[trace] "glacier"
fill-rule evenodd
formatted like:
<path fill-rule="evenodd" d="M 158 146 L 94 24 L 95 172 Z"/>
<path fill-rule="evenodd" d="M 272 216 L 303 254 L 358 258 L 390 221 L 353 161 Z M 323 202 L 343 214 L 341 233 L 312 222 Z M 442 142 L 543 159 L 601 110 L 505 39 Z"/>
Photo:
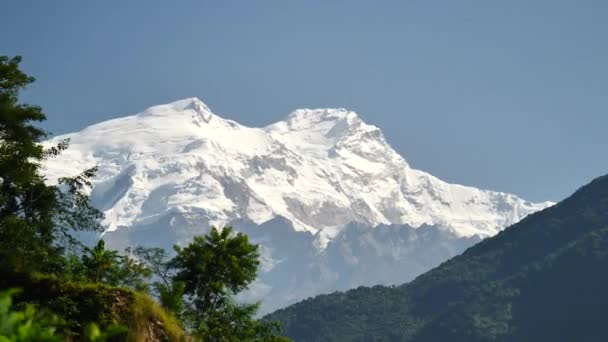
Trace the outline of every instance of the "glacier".
<path fill-rule="evenodd" d="M 281 121 L 264 127 L 247 127 L 216 115 L 198 98 L 187 98 L 167 104 L 154 106 L 136 114 L 99 123 L 77 132 L 55 137 L 44 143 L 51 145 L 70 138 L 70 148 L 59 157 L 45 162 L 45 175 L 51 183 L 64 176 L 71 176 L 93 166 L 99 167 L 90 195 L 94 204 L 104 212 L 104 237 L 110 246 L 119 249 L 135 244 L 168 248 L 175 244 L 185 244 L 194 236 L 204 233 L 212 226 L 232 226 L 248 234 L 260 246 L 262 266 L 258 280 L 244 296 L 242 300 L 262 300 L 264 313 L 313 295 L 365 285 L 402 283 L 454 256 L 481 239 L 492 235 L 532 213 L 550 206 L 552 202 L 532 203 L 514 195 L 447 183 L 425 172 L 415 169 L 389 145 L 379 128 L 366 123 L 354 112 L 344 109 L 298 109 Z"/>

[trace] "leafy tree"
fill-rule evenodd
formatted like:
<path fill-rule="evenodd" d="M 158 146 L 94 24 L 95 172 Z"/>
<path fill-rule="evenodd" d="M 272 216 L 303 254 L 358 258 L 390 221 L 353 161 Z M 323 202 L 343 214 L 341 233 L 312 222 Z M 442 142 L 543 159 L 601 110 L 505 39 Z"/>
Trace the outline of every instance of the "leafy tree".
<path fill-rule="evenodd" d="M 18 103 L 19 92 L 35 80 L 19 69 L 20 57 L 9 58 L 5 56 L 0 56 L 0 267 L 28 270 L 56 270 L 63 267 L 63 247 L 77 243 L 70 233 L 77 230 L 89 230 L 98 231 L 102 228 L 99 223 L 102 214 L 91 206 L 84 191 L 90 184 L 89 179 L 94 173 L 96 169 L 90 169 L 75 177 L 59 179 L 59 185 L 53 186 L 47 185 L 41 171 L 41 166 L 44 161 L 58 155 L 68 147 L 68 141 L 62 141 L 56 146 L 45 148 L 40 142 L 47 137 L 47 132 L 33 125 L 46 119 L 40 107 Z"/>
<path fill-rule="evenodd" d="M 233 296 L 242 291 L 255 280 L 259 263 L 258 246 L 250 243 L 247 236 L 241 233 L 233 234 L 232 228 L 228 227 L 221 230 L 213 227 L 207 235 L 197 237 L 185 248 L 175 247 L 177 255 L 172 259 L 169 265 L 177 271 L 173 279 L 184 285 L 184 291 L 189 299 L 189 307 L 185 313 L 185 317 L 195 335 L 206 341 L 290 341 L 280 336 L 278 326 L 273 323 L 258 321 L 253 318 L 258 310 L 258 305 L 238 304 L 233 301 Z"/>
<path fill-rule="evenodd" d="M 185 290 L 185 283 L 178 281 L 172 281 L 166 284 L 165 283 L 157 282 L 153 285 L 158 294 L 159 301 L 163 308 L 174 314 L 177 318 L 181 318 L 184 312 L 185 308 L 184 298 Z"/>
<path fill-rule="evenodd" d="M 149 292 L 150 288 L 149 282 L 152 272 L 144 263 L 128 254 L 119 257 L 118 263 L 111 269 L 107 278 L 106 282 L 111 285 L 128 287 L 141 292 Z"/>
<path fill-rule="evenodd" d="M 138 246 L 134 248 L 130 247 L 126 249 L 126 253 L 136 256 L 141 262 L 145 264 L 152 274 L 156 276 L 159 280 L 161 282 L 165 284 L 169 284 L 173 277 L 173 271 L 169 264 L 169 257 L 167 251 L 162 248 L 149 248 L 141 246 Z"/>
<path fill-rule="evenodd" d="M 226 341 L 230 342 L 245 341 L 250 342 L 259 341 L 269 342 L 292 341 L 288 338 L 280 336 L 280 327 L 278 323 L 258 320 L 252 318 L 258 312 L 259 304 L 238 304 L 229 299 L 223 307 L 210 313 L 204 327 L 196 330 L 196 335 L 206 341 Z"/>
<path fill-rule="evenodd" d="M 181 317 L 185 308 L 184 299 L 185 284 L 178 280 L 174 279 L 174 271 L 169 264 L 169 258 L 166 250 L 161 248 L 149 248 L 139 246 L 127 249 L 127 253 L 135 255 L 142 264 L 145 264 L 146 267 L 157 280 L 151 284 L 161 305 L 167 310 L 172 313 L 177 317 Z"/>
<path fill-rule="evenodd" d="M 148 292 L 149 288 L 148 279 L 152 275 L 152 271 L 142 262 L 133 257 L 131 253 L 131 249 L 127 249 L 125 255 L 121 255 L 116 251 L 106 249 L 104 240 L 100 239 L 94 248 L 84 247 L 85 253 L 82 257 L 82 264 L 86 278 L 94 282 L 102 282 L 111 285 L 128 287 L 143 292 Z"/>
<path fill-rule="evenodd" d="M 106 280 L 111 270 L 117 266 L 120 257 L 117 251 L 109 250 L 105 249 L 105 243 L 103 239 L 100 239 L 94 248 L 85 247 L 86 254 L 83 257 L 83 264 L 85 267 L 88 278 L 94 282 L 99 282 Z"/>
<path fill-rule="evenodd" d="M 249 243 L 247 236 L 241 233 L 232 236 L 232 228 L 228 227 L 221 230 L 213 227 L 208 235 L 196 237 L 186 248 L 174 247 L 177 255 L 171 262 L 172 267 L 178 269 L 175 279 L 185 284 L 185 293 L 190 296 L 196 309 L 196 314 L 200 321 L 204 321 L 208 313 L 218 311 L 226 302 L 229 297 L 245 289 L 249 284 L 255 280 L 259 263 L 258 258 L 257 246 Z"/>

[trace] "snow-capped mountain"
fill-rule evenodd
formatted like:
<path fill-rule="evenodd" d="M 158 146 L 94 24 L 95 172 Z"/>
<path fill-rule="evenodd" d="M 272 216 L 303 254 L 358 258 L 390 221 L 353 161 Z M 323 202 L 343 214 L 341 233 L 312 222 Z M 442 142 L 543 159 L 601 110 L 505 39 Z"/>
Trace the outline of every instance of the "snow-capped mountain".
<path fill-rule="evenodd" d="M 270 309 L 304 297 L 349 286 L 386 282 L 391 270 L 409 275 L 396 281 L 405 281 L 442 261 L 436 258 L 431 262 L 420 262 L 415 272 L 378 264 L 378 270 L 387 270 L 386 278 L 380 274 L 354 281 L 352 268 L 346 280 L 335 254 L 340 254 L 351 265 L 361 265 L 370 260 L 370 253 L 396 260 L 410 254 L 417 242 L 423 240 L 415 228 L 426 227 L 434 232 L 432 245 L 438 246 L 447 241 L 454 241 L 442 256 L 446 258 L 460 251 L 477 238 L 489 236 L 552 203 L 531 203 L 510 194 L 488 191 L 444 182 L 429 174 L 412 168 L 387 142 L 379 129 L 362 121 L 356 113 L 343 109 L 298 109 L 281 121 L 262 128 L 246 127 L 213 114 L 205 104 L 194 97 L 163 105 L 151 107 L 137 114 L 96 124 L 76 133 L 55 137 L 48 144 L 67 138 L 71 140 L 70 148 L 59 158 L 49 161 L 46 167 L 49 180 L 78 173 L 84 169 L 97 165 L 99 169 L 91 195 L 93 202 L 105 212 L 106 236 L 115 247 L 133 243 L 169 246 L 174 243 L 184 243 L 193 236 L 204 232 L 211 225 L 222 226 L 231 224 L 245 231 L 262 244 L 263 270 L 256 295 L 271 296 L 276 302 Z M 319 278 L 308 281 L 301 281 L 302 267 L 318 267 Z M 406 238 L 395 231 L 395 226 L 410 233 Z M 370 229 L 379 226 L 384 228 L 370 234 Z M 355 246 L 367 246 L 375 251 L 363 250 Z M 384 247 L 394 252 L 385 255 Z M 428 250 L 417 253 L 436 253 Z M 394 235 L 396 240 L 385 238 Z"/>

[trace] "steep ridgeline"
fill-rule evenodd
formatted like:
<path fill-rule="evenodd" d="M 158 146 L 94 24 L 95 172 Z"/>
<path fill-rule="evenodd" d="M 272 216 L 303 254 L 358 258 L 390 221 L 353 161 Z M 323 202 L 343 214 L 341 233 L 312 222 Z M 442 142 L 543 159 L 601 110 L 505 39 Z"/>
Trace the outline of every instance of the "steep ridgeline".
<path fill-rule="evenodd" d="M 268 317 L 280 320 L 290 336 L 301 342 L 312 341 L 608 341 L 606 310 L 608 303 L 608 176 L 603 176 L 582 188 L 563 202 L 528 217 L 491 238 L 485 240 L 408 284 L 396 287 L 376 286 L 316 297 L 276 312 Z"/>
<path fill-rule="evenodd" d="M 390 147 L 377 127 L 364 123 L 355 113 L 342 109 L 304 109 L 295 111 L 284 120 L 263 128 L 249 128 L 215 115 L 198 99 L 192 98 L 149 108 L 138 114 L 96 124 L 79 132 L 54 138 L 49 144 L 70 137 L 71 148 L 59 158 L 48 163 L 47 174 L 50 181 L 96 165 L 99 169 L 91 196 L 94 203 L 105 212 L 106 237 L 116 249 L 129 244 L 159 245 L 170 248 L 173 243 L 183 243 L 213 225 L 222 226 L 230 224 L 248 233 L 263 245 L 263 271 L 258 282 L 250 291 L 251 298 L 265 300 L 263 311 L 279 307 L 312 295 L 360 285 L 401 283 L 459 253 L 482 237 L 492 236 L 505 227 L 552 203 L 533 204 L 512 195 L 446 183 L 426 173 L 414 169 Z M 367 277 L 362 270 L 375 270 Z"/>

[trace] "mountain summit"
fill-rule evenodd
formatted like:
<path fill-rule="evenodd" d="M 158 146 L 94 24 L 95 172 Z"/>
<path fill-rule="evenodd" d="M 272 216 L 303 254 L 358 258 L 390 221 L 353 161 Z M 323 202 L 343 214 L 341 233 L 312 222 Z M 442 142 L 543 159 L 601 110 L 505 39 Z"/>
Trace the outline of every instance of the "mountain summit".
<path fill-rule="evenodd" d="M 72 145 L 66 155 L 48 164 L 48 175 L 51 180 L 94 165 L 100 166 L 93 196 L 106 212 L 108 228 L 112 230 L 159 218 L 172 211 L 196 213 L 207 218 L 203 224 L 224 225 L 235 219 L 249 219 L 259 224 L 281 215 L 291 221 L 296 229 L 316 233 L 355 222 L 374 226 L 379 224 L 440 225 L 462 236 L 490 235 L 551 203 L 532 204 L 513 195 L 446 183 L 426 173 L 414 169 L 389 145 L 379 129 L 362 121 L 355 113 L 344 109 L 301 109 L 295 111 L 284 120 L 263 128 L 249 128 L 213 114 L 205 104 L 196 98 L 188 98 L 168 104 L 151 107 L 138 114 L 93 125 L 77 133 L 56 137 L 52 142 L 69 137 Z"/>
<path fill-rule="evenodd" d="M 263 263 L 268 277 L 261 287 L 263 293 L 270 293 L 289 284 L 289 302 L 304 296 L 362 284 L 405 281 L 461 250 L 473 242 L 469 238 L 491 236 L 529 214 L 549 206 L 549 202 L 534 204 L 509 194 L 446 183 L 427 173 L 414 169 L 388 143 L 379 128 L 364 122 L 356 113 L 343 109 L 298 109 L 281 121 L 262 128 L 247 127 L 213 114 L 205 104 L 196 98 L 190 98 L 152 107 L 137 114 L 100 123 L 86 128 L 79 132 L 55 137 L 48 144 L 70 137 L 71 145 L 65 154 L 45 165 L 50 182 L 96 165 L 99 169 L 91 195 L 93 202 L 105 212 L 106 236 L 111 244 L 118 248 L 130 243 L 170 246 L 174 243 L 183 243 L 212 226 L 235 225 L 237 229 L 260 228 L 247 233 L 257 237 L 264 248 Z M 366 269 L 360 265 L 376 260 L 381 263 L 393 260 L 392 267 L 405 267 L 401 278 L 394 278 L 391 268 L 375 267 L 386 272 L 370 278 L 356 275 Z M 304 280 L 295 276 L 298 267 L 316 267 L 317 278 Z M 282 249 L 300 243 L 300 255 L 293 249 Z M 361 248 L 364 235 L 369 248 Z M 280 268 L 283 275 L 277 278 L 276 273 Z M 307 290 L 298 293 L 298 285 Z M 386 227 L 371 232 L 373 227 Z M 350 268 L 346 280 L 344 272 Z"/>

